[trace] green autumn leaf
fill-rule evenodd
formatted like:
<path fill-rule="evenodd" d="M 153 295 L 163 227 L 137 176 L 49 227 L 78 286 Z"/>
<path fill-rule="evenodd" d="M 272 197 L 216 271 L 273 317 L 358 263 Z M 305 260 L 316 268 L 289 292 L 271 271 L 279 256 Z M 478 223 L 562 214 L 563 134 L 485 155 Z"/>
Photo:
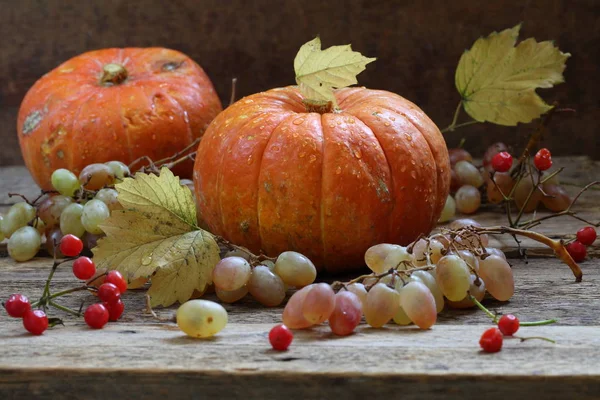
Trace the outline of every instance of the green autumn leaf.
<path fill-rule="evenodd" d="M 95 263 L 99 268 L 118 269 L 129 281 L 142 277 L 152 277 L 151 297 L 153 305 L 169 305 L 175 302 L 188 300 L 195 289 L 202 291 L 211 281 L 212 269 L 219 260 L 219 248 L 213 236 L 208 232 L 197 228 L 195 218 L 195 205 L 189 188 L 182 186 L 170 170 L 163 168 L 159 176 L 138 173 L 134 178 L 128 178 L 115 187 L 119 193 L 118 199 L 125 209 L 120 211 L 114 211 L 111 215 L 101 226 L 106 235 L 93 250 Z"/>
<path fill-rule="evenodd" d="M 515 46 L 521 25 L 499 32 L 494 32 L 487 37 L 478 39 L 470 50 L 465 51 L 460 60 L 455 75 L 455 84 L 462 97 L 464 109 L 472 118 L 480 122 L 491 122 L 502 125 L 513 126 L 520 122 L 527 123 L 547 112 L 551 107 L 542 100 L 535 92 L 535 88 L 549 88 L 564 81 L 563 74 L 569 53 L 563 53 L 549 41 L 537 42 L 532 38 L 527 39 Z"/>
<path fill-rule="evenodd" d="M 337 104 L 332 89 L 345 87 L 357 83 L 356 76 L 366 68 L 366 64 L 375 61 L 375 58 L 368 58 L 352 50 L 350 45 L 333 46 L 321 51 L 321 42 L 319 37 L 302 45 L 296 56 L 294 63 L 296 81 L 303 95 L 308 99 L 319 101 L 332 101 L 335 106 Z"/>

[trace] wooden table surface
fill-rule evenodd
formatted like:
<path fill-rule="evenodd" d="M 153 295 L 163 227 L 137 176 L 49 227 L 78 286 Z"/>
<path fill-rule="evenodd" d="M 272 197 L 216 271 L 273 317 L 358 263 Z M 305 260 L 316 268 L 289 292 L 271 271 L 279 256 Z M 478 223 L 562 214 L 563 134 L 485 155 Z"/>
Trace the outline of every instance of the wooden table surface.
<path fill-rule="evenodd" d="M 210 340 L 197 340 L 186 337 L 173 324 L 157 322 L 143 313 L 144 291 L 128 291 L 124 296 L 126 310 L 123 318 L 99 331 L 89 330 L 82 320 L 65 316 L 65 325 L 51 329 L 38 338 L 25 333 L 19 320 L 9 318 L 4 311 L 0 311 L 0 399 L 123 399 L 284 398 L 288 399 L 325 398 L 363 399 L 380 397 L 410 399 L 437 397 L 448 399 L 600 399 L 600 264 L 598 243 L 589 249 L 590 258 L 581 264 L 584 274 L 583 282 L 576 284 L 568 268 L 552 257 L 549 250 L 529 241 L 523 243 L 528 249 L 528 261 L 519 258 L 512 238 L 501 238 L 496 244 L 507 251 L 514 270 L 516 285 L 515 295 L 510 302 L 484 301 L 494 311 L 517 314 L 522 320 L 558 318 L 559 322 L 550 326 L 521 328 L 521 336 L 547 336 L 557 342 L 506 340 L 501 352 L 494 354 L 480 353 L 478 343 L 481 333 L 491 325 L 490 320 L 479 310 L 444 310 L 431 330 L 425 331 L 391 324 L 382 329 L 373 329 L 361 324 L 354 335 L 342 338 L 333 336 L 326 325 L 297 333 L 288 352 L 273 352 L 266 339 L 269 329 L 281 320 L 282 307 L 266 308 L 247 298 L 240 304 L 226 305 L 230 322 L 220 334 Z M 0 300 L 15 292 L 24 293 L 34 299 L 40 294 L 51 264 L 50 258 L 40 257 L 25 263 L 16 263 L 8 258 L 5 243 L 0 248 Z M 16 200 L 6 197 L 8 191 L 34 196 L 37 190 L 24 167 L 0 168 L 0 213 Z M 574 193 L 580 185 L 600 178 L 600 163 L 579 157 L 558 159 L 556 163 L 567 167 L 562 179 Z M 583 223 L 566 217 L 547 221 L 539 230 L 553 237 L 574 233 Z M 582 197 L 578 210 L 588 218 L 600 220 L 600 191 L 590 191 Z M 479 212 L 475 218 L 486 226 L 504 222 L 503 213 L 490 206 Z M 74 286 L 74 281 L 69 267 L 57 272 L 54 284 L 57 289 Z M 65 297 L 66 305 L 77 308 L 82 300 L 90 301 L 89 295 Z M 172 314 L 171 310 L 158 310 L 161 315 Z"/>

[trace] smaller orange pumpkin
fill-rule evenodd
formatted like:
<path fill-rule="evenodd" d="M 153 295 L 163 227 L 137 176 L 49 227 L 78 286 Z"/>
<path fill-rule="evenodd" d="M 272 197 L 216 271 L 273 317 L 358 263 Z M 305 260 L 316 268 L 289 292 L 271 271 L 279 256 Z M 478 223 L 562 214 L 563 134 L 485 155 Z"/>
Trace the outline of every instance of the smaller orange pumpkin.
<path fill-rule="evenodd" d="M 89 52 L 73 58 L 42 77 L 27 93 L 21 105 L 17 126 L 23 158 L 35 181 L 44 189 L 51 189 L 50 176 L 57 168 L 66 168 L 78 174 L 86 165 L 113 160 L 129 163 L 142 156 L 157 160 L 174 154 L 202 136 L 209 123 L 223 108 L 210 80 L 199 65 L 182 53 L 164 48 L 114 48 Z M 192 162 L 174 170 L 183 177 L 191 177 Z"/>

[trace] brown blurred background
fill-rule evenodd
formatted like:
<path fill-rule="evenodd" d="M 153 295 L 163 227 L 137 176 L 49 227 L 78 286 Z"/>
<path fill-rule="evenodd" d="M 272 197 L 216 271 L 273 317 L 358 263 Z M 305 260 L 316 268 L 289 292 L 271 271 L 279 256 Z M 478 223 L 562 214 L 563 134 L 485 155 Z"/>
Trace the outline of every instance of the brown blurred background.
<path fill-rule="evenodd" d="M 538 40 L 554 40 L 561 50 L 573 54 L 567 63 L 566 82 L 554 89 L 538 91 L 549 102 L 558 101 L 561 106 L 576 108 L 577 114 L 562 114 L 555 117 L 543 142 L 556 154 L 586 154 L 599 159 L 598 122 L 600 118 L 599 81 L 600 35 L 600 0 L 545 0 L 515 1 L 437 0 L 433 1 L 333 0 L 145 0 L 0 0 L 0 165 L 22 164 L 15 125 L 19 105 L 28 88 L 42 75 L 73 56 L 89 50 L 108 47 L 143 46 L 163 46 L 183 51 L 197 61 L 211 78 L 224 104 L 228 101 L 232 77 L 238 77 L 238 97 L 294 82 L 293 59 L 299 47 L 319 33 L 325 46 L 351 43 L 354 49 L 379 59 L 359 76 L 360 83 L 368 87 L 389 90 L 400 94 L 421 106 L 441 128 L 449 125 L 459 97 L 454 87 L 454 71 L 461 53 L 479 37 L 523 22 L 521 37 L 534 37 Z M 523 145 L 534 126 L 502 127 L 487 124 L 468 127 L 446 135 L 449 146 L 455 146 L 462 138 L 466 139 L 465 147 L 479 157 L 489 144 L 501 140 L 517 148 Z"/>

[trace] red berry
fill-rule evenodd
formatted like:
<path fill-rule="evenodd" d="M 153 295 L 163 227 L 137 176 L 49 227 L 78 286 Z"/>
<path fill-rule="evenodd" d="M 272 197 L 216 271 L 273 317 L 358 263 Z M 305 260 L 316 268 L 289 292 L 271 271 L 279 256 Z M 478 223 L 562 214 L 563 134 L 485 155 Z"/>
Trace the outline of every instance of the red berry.
<path fill-rule="evenodd" d="M 269 339 L 270 343 L 275 350 L 279 351 L 283 351 L 287 350 L 293 339 L 293 333 L 286 325 L 280 324 L 273 327 L 269 333 Z"/>
<path fill-rule="evenodd" d="M 100 329 L 108 322 L 109 318 L 109 312 L 103 304 L 97 303 L 89 306 L 86 310 L 84 314 L 84 319 L 88 326 L 95 329 Z"/>
<path fill-rule="evenodd" d="M 565 246 L 567 251 L 571 256 L 575 262 L 580 262 L 584 260 L 587 254 L 587 251 L 585 245 L 578 241 L 575 241 L 570 243 Z"/>
<path fill-rule="evenodd" d="M 596 231 L 593 227 L 589 226 L 587 227 L 581 228 L 581 229 L 577 231 L 577 240 L 584 245 L 588 246 L 593 244 L 597 237 L 597 235 Z"/>
<path fill-rule="evenodd" d="M 60 242 L 59 248 L 62 254 L 68 257 L 74 257 L 80 254 L 83 249 L 83 242 L 77 237 L 71 234 L 66 234 L 68 235 L 63 236 Z"/>
<path fill-rule="evenodd" d="M 109 321 L 117 321 L 121 316 L 123 312 L 125 307 L 124 304 L 121 299 L 120 299 L 115 302 L 108 303 L 108 302 L 103 303 L 103 304 L 106 308 L 108 310 L 109 316 Z"/>
<path fill-rule="evenodd" d="M 495 155 L 492 159 L 491 164 L 493 169 L 498 172 L 505 172 L 509 171 L 512 165 L 513 161 L 513 157 L 509 153 L 504 151 L 505 152 L 500 152 Z"/>
<path fill-rule="evenodd" d="M 117 286 L 111 283 L 104 283 L 99 286 L 97 294 L 99 298 L 103 301 L 108 302 L 115 302 L 120 299 L 120 292 Z"/>
<path fill-rule="evenodd" d="M 77 259 L 73 262 L 72 270 L 73 268 L 73 273 L 77 278 L 81 280 L 85 280 L 89 279 L 94 276 L 96 272 L 95 263 L 89 258 L 84 256 Z"/>
<path fill-rule="evenodd" d="M 114 284 L 119 290 L 122 295 L 127 289 L 127 283 L 126 281 L 120 272 L 115 270 L 111 270 L 113 271 L 109 271 L 106 277 L 105 282 Z"/>
<path fill-rule="evenodd" d="M 507 336 L 511 336 L 519 330 L 520 324 L 519 319 L 515 316 L 511 314 L 507 314 L 502 316 L 498 322 L 498 327 L 502 334 Z"/>
<path fill-rule="evenodd" d="M 484 352 L 492 353 L 497 352 L 501 350 L 503 340 L 503 336 L 501 332 L 498 328 L 494 327 L 486 330 L 482 335 L 480 339 L 479 343 Z"/>
<path fill-rule="evenodd" d="M 42 310 L 37 309 L 35 310 L 30 310 L 26 311 L 23 315 L 23 324 L 26 330 L 32 334 L 36 335 L 40 335 L 47 329 L 49 324 L 48 319 L 46 315 Z"/>
<path fill-rule="evenodd" d="M 23 317 L 24 313 L 30 310 L 31 306 L 29 301 L 27 297 L 21 294 L 12 294 L 4 304 L 4 306 L 8 314 L 12 317 L 19 318 Z"/>
<path fill-rule="evenodd" d="M 534 158 L 534 163 L 537 169 L 541 171 L 544 171 L 549 169 L 552 165 L 551 152 L 546 148 L 541 148 L 536 154 Z"/>

